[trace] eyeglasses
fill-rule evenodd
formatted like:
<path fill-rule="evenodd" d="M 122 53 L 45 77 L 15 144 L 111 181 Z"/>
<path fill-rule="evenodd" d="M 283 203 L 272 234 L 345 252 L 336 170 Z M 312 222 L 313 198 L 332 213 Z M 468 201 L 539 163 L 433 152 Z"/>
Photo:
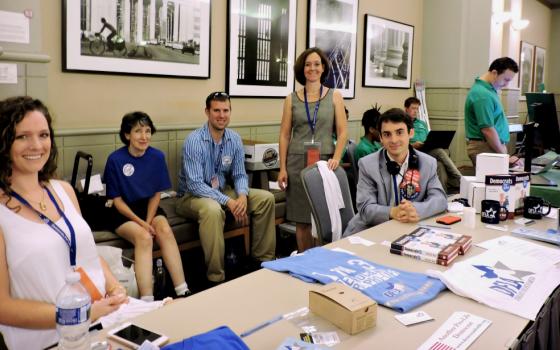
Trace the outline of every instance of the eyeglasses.
<path fill-rule="evenodd" d="M 214 99 L 218 97 L 226 98 L 229 99 L 230 97 L 227 93 L 223 92 L 212 92 L 208 97 L 208 99 Z"/>

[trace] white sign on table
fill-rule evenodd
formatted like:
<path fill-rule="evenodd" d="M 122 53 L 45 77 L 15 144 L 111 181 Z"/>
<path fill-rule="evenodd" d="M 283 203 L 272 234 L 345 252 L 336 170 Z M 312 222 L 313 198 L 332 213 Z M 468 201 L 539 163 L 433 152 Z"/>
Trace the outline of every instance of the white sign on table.
<path fill-rule="evenodd" d="M 418 350 L 431 350 L 435 349 L 448 350 L 466 350 L 488 327 L 492 322 L 488 320 L 466 312 L 454 312 L 450 318 L 441 326 L 436 331 L 431 337 L 418 348 Z"/>

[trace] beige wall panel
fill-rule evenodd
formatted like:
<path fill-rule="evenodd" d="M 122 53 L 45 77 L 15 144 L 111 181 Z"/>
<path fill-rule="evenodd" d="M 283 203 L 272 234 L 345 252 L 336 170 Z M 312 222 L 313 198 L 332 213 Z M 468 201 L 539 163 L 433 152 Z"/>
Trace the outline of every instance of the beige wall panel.
<path fill-rule="evenodd" d="M 98 135 L 77 135 L 73 137 L 64 137 L 64 147 L 78 146 L 82 146 L 107 145 L 115 145 L 116 139 L 114 138 L 119 136 L 118 135 L 112 134 L 102 134 Z"/>
<path fill-rule="evenodd" d="M 560 65 L 554 63 L 560 62 L 560 9 L 553 9 L 551 16 L 551 23 L 550 46 L 547 51 L 547 55 L 545 65 L 545 73 L 547 90 L 556 93 L 560 93 Z"/>
<path fill-rule="evenodd" d="M 111 153 L 116 149 L 114 145 L 101 145 L 99 146 L 91 145 L 85 146 L 75 146 L 65 147 L 63 153 L 63 172 L 58 174 L 61 176 L 69 180 L 71 175 L 75 156 L 77 151 L 83 151 L 92 155 L 93 157 L 93 174 L 99 173 L 103 174 L 106 161 L 110 153 Z M 81 161 L 79 170 L 79 174 L 83 177 L 85 175 L 86 165 L 85 161 Z"/>

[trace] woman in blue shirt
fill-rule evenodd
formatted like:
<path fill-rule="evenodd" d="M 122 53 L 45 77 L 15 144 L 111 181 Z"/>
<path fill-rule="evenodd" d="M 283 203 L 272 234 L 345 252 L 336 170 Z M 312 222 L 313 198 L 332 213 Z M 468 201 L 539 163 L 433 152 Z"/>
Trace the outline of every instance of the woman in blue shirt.
<path fill-rule="evenodd" d="M 143 112 L 130 112 L 123 117 L 119 135 L 125 146 L 112 153 L 107 160 L 104 176 L 107 188 L 107 197 L 113 199 L 114 214 L 110 221 L 111 229 L 134 245 L 135 265 L 136 277 L 140 294 L 143 300 L 153 300 L 152 267 L 152 258 L 153 240 L 155 239 L 161 250 L 164 262 L 170 274 L 177 296 L 189 295 L 190 291 L 187 286 L 177 243 L 164 212 L 159 206 L 161 191 L 169 189 L 171 184 L 163 152 L 150 146 L 151 137 L 156 130 L 149 116 Z"/>

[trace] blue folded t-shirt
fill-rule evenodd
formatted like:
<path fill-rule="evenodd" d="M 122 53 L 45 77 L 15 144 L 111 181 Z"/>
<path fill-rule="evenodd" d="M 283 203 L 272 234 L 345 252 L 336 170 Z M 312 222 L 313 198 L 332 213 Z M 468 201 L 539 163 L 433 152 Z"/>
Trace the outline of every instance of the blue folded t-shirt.
<path fill-rule="evenodd" d="M 318 282 L 325 284 L 336 282 L 343 283 L 360 291 L 381 305 L 394 309 L 400 312 L 406 312 L 433 299 L 447 287 L 439 280 L 420 273 L 409 272 L 377 264 L 347 253 L 334 251 L 319 247 L 308 250 L 303 254 L 272 261 L 264 262 L 261 266 L 275 271 L 286 272 L 297 278 L 309 283 Z"/>
<path fill-rule="evenodd" d="M 222 326 L 208 332 L 196 335 L 178 342 L 170 344 L 162 348 L 162 350 L 249 350 L 246 344 L 242 341 L 240 337 L 233 332 L 228 326 Z"/>

